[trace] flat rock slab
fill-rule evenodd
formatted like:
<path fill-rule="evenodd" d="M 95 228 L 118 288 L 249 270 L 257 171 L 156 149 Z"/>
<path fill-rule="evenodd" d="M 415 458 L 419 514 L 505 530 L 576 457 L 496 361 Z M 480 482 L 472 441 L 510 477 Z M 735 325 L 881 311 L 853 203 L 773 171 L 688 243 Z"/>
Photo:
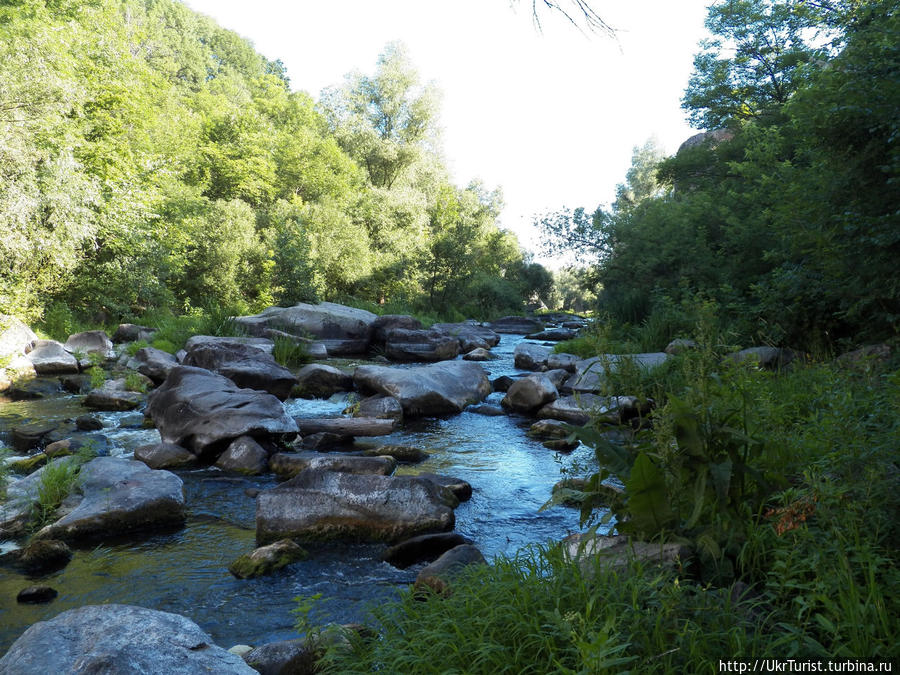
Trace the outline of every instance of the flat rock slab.
<path fill-rule="evenodd" d="M 63 517 L 39 531 L 37 537 L 69 541 L 110 537 L 133 532 L 182 525 L 186 520 L 182 480 L 171 472 L 151 469 L 142 462 L 110 457 L 98 457 L 82 466 L 76 485 L 82 497 L 79 503 Z"/>
<path fill-rule="evenodd" d="M 440 361 L 453 359 L 460 353 L 460 344 L 458 338 L 433 329 L 420 329 L 416 330 L 399 328 L 394 328 L 387 332 L 384 348 L 385 355 L 388 359 L 396 361 Z"/>
<path fill-rule="evenodd" d="M 239 388 L 235 383 L 225 377 L 200 368 L 180 366 L 171 370 L 164 383 L 150 395 L 145 414 L 153 420 L 164 442 L 173 443 L 187 448 L 198 455 L 223 447 L 228 442 L 245 434 L 255 437 L 276 436 L 292 437 L 298 430 L 296 422 L 285 413 L 282 403 L 274 396 L 265 392 Z"/>
<path fill-rule="evenodd" d="M 33 349 L 25 356 L 33 365 L 36 374 L 63 374 L 79 372 L 79 365 L 77 360 L 73 355 L 66 351 L 61 343 L 51 340 L 37 340 Z"/>
<path fill-rule="evenodd" d="M 187 353 L 195 347 L 202 345 L 215 345 L 229 347 L 239 346 L 240 347 L 253 347 L 271 355 L 274 349 L 274 341 L 270 339 L 262 337 L 224 336 L 194 335 L 185 342 L 184 349 Z"/>
<path fill-rule="evenodd" d="M 361 366 L 354 372 L 354 381 L 361 390 L 379 393 L 396 398 L 401 404 L 405 416 L 409 417 L 454 414 L 460 413 L 467 406 L 481 401 L 491 393 L 491 385 L 483 368 L 477 363 L 461 361 L 452 361 L 404 369 L 376 366 Z"/>
<path fill-rule="evenodd" d="M 455 520 L 452 505 L 455 501 L 446 490 L 432 482 L 411 476 L 359 475 L 312 469 L 305 471 L 286 483 L 260 493 L 257 498 L 256 535 L 258 544 L 262 545 L 286 538 L 301 540 L 323 540 L 339 538 L 376 541 L 395 541 L 430 532 L 452 530 Z"/>
<path fill-rule="evenodd" d="M 323 432 L 335 434 L 341 436 L 366 437 L 389 435 L 396 429 L 396 422 L 391 419 L 369 418 L 342 418 L 297 418 L 296 421 L 301 434 L 305 436 Z"/>
<path fill-rule="evenodd" d="M 71 353 L 81 352 L 85 354 L 98 354 L 105 359 L 113 359 L 116 355 L 112 342 L 104 331 L 100 330 L 93 330 L 70 335 L 67 340 L 64 346 L 65 350 Z"/>
<path fill-rule="evenodd" d="M 489 328 L 497 333 L 516 334 L 526 335 L 538 332 L 543 330 L 544 326 L 542 322 L 536 319 L 518 316 L 507 316 L 488 323 Z"/>
<path fill-rule="evenodd" d="M 113 380 L 107 380 L 101 387 L 91 390 L 82 402 L 85 407 L 95 410 L 120 411 L 133 410 L 142 404 L 145 396 L 141 393 L 127 390 L 124 378 Z"/>
<path fill-rule="evenodd" d="M 295 453 L 276 453 L 269 459 L 269 468 L 277 475 L 281 477 L 293 477 L 308 469 L 315 469 L 354 474 L 376 474 L 386 476 L 392 474 L 396 467 L 396 460 L 388 456 L 367 457 L 354 455 L 340 455 L 310 451 Z"/>
<path fill-rule="evenodd" d="M 212 639 L 193 622 L 183 616 L 130 605 L 109 604 L 83 607 L 64 612 L 50 620 L 34 624 L 19 637 L 0 661 L 0 673 L 70 673 L 74 674 L 103 673 L 129 673 L 230 674 L 255 675 L 255 671 L 239 657 L 213 644 Z"/>

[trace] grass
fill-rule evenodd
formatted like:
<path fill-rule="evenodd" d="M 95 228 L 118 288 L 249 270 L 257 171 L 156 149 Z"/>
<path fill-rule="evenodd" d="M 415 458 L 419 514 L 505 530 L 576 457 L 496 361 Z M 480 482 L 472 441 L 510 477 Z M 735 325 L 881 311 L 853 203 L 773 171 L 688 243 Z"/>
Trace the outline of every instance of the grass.
<path fill-rule="evenodd" d="M 96 452 L 89 442 L 80 447 L 76 454 L 50 463 L 43 468 L 31 514 L 30 529 L 36 531 L 53 521 L 57 509 L 76 487 L 81 467 L 96 456 Z"/>

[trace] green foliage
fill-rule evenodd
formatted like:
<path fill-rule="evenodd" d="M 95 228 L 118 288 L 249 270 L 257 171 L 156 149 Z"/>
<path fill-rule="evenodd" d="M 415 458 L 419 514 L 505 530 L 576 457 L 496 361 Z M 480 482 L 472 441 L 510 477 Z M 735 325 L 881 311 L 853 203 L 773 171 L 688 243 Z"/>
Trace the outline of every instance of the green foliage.
<path fill-rule="evenodd" d="M 32 507 L 31 526 L 34 530 L 38 530 L 45 525 L 52 521 L 56 510 L 76 485 L 80 464 L 77 457 L 73 457 L 51 462 L 42 469 L 41 478 L 37 489 L 36 500 Z"/>
<path fill-rule="evenodd" d="M 95 365 L 87 370 L 87 373 L 90 377 L 91 389 L 98 389 L 103 386 L 103 385 L 106 380 L 106 371 L 101 367 Z"/>
<path fill-rule="evenodd" d="M 147 393 L 147 384 L 142 375 L 130 371 L 125 378 L 125 386 L 126 390 L 142 393 Z"/>
<path fill-rule="evenodd" d="M 274 339 L 274 345 L 272 354 L 274 358 L 279 364 L 290 368 L 300 366 L 310 362 L 311 358 L 305 344 L 284 336 L 276 336 Z"/>

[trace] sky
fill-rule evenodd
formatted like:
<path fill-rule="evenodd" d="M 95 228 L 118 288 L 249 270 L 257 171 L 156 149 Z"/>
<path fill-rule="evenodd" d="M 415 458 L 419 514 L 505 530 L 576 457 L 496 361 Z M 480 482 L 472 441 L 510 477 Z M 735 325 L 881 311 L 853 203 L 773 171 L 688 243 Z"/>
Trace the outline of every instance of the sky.
<path fill-rule="evenodd" d="M 264 56 L 284 62 L 293 89 L 307 91 L 317 99 L 323 88 L 341 85 L 349 71 L 374 72 L 378 56 L 390 41 L 403 41 L 424 82 L 433 81 L 442 93 L 440 122 L 444 153 L 455 182 L 462 187 L 479 178 L 488 189 L 501 188 L 506 206 L 499 223 L 516 233 L 524 247 L 538 253 L 541 239 L 533 220 L 548 211 L 582 206 L 591 210 L 614 199 L 615 186 L 624 180 L 634 148 L 654 135 L 668 154 L 693 134 L 679 105 L 703 31 L 707 0 L 593 0 L 592 6 L 617 32 L 615 38 L 578 31 L 560 14 L 543 10 L 540 30 L 533 24 L 530 0 L 378 0 L 187 0 L 187 5 L 250 40 Z"/>

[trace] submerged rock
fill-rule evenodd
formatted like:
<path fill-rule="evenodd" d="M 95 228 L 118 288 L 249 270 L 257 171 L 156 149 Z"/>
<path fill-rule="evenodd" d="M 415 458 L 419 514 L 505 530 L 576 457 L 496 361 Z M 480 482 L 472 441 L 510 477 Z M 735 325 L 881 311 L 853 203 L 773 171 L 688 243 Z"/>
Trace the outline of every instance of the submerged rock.
<path fill-rule="evenodd" d="M 41 576 L 64 568 L 72 559 L 72 551 L 64 542 L 57 540 L 34 540 L 23 548 L 15 550 L 0 556 L 0 564 L 14 567 L 31 576 Z"/>
<path fill-rule="evenodd" d="M 283 539 L 272 544 L 258 548 L 251 552 L 240 557 L 229 566 L 229 572 L 236 577 L 242 579 L 253 578 L 270 574 L 292 563 L 305 559 L 307 555 L 306 551 L 290 539 Z"/>
<path fill-rule="evenodd" d="M 255 671 L 240 658 L 213 644 L 212 639 L 193 622 L 183 616 L 130 605 L 109 604 L 82 607 L 64 612 L 49 620 L 35 623 L 20 636 L 0 660 L 0 673 L 131 673 L 230 674 L 255 675 Z"/>

